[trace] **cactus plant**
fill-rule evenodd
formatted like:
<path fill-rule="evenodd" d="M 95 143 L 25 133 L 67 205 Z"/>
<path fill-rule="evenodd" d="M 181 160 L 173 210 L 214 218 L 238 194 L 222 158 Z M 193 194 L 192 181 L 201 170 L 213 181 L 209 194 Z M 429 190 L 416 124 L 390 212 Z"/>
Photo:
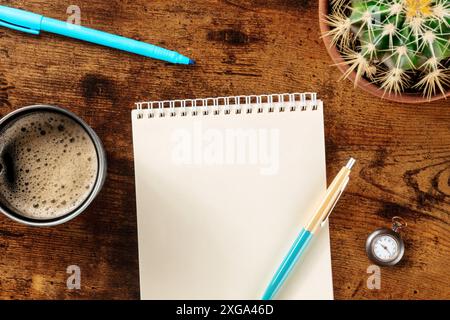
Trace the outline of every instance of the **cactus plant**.
<path fill-rule="evenodd" d="M 420 92 L 429 99 L 433 96 L 440 93 L 444 94 L 450 87 L 449 59 L 450 55 L 450 0 L 331 0 L 331 10 L 326 20 L 331 30 L 324 36 L 329 36 L 332 44 L 338 48 L 348 68 L 344 76 L 348 77 L 351 73 L 356 72 L 355 86 L 362 77 L 384 89 L 384 94 L 401 94 L 407 92 Z"/>

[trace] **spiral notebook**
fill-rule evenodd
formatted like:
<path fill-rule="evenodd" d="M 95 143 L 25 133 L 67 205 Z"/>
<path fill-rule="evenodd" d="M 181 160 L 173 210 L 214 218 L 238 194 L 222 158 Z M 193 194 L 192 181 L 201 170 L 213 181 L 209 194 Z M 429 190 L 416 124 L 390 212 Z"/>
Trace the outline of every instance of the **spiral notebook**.
<path fill-rule="evenodd" d="M 326 192 L 326 178 L 323 109 L 323 103 L 312 93 L 287 94 L 150 102 L 137 103 L 132 113 L 136 185 L 141 299 L 242 299 L 247 300 L 260 299 L 265 288 L 300 230 Z M 329 233 L 327 227 L 320 233 L 279 294 L 278 299 L 333 299 Z"/>

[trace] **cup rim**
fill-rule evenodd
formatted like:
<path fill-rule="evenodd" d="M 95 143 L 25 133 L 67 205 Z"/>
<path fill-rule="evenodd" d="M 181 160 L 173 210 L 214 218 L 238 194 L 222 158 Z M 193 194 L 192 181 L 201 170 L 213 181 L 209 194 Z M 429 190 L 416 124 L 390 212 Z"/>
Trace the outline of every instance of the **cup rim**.
<path fill-rule="evenodd" d="M 0 213 L 15 221 L 29 226 L 40 227 L 49 227 L 59 225 L 67 222 L 75 218 L 85 211 L 97 196 L 101 190 L 106 179 L 107 171 L 107 165 L 106 152 L 100 139 L 93 129 L 83 120 L 75 114 L 63 108 L 56 106 L 40 104 L 23 107 L 13 111 L 2 118 L 0 118 L 0 130 L 17 117 L 29 113 L 41 111 L 50 111 L 62 114 L 70 118 L 75 121 L 85 129 L 94 144 L 97 153 L 98 169 L 95 183 L 88 197 L 75 209 L 66 215 L 52 219 L 34 219 L 23 216 L 7 208 L 0 203 Z"/>

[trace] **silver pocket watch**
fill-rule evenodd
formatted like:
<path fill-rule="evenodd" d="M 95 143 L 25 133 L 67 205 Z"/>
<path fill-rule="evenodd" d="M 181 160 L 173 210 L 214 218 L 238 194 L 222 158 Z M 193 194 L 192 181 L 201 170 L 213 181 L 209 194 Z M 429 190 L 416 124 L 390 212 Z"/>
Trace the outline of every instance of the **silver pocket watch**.
<path fill-rule="evenodd" d="M 403 257 L 405 248 L 404 243 L 399 233 L 400 230 L 406 228 L 407 224 L 406 221 L 399 217 L 392 217 L 392 229 L 382 228 L 377 230 L 370 234 L 366 242 L 366 251 L 369 258 L 378 265 L 385 266 L 392 266 L 400 262 Z"/>

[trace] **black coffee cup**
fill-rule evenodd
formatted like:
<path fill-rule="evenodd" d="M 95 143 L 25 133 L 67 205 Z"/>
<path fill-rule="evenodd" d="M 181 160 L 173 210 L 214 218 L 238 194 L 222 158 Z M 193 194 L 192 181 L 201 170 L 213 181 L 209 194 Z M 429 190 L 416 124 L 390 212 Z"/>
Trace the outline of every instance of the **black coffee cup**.
<path fill-rule="evenodd" d="M 95 148 L 97 156 L 97 176 L 89 194 L 85 200 L 75 208 L 65 215 L 51 219 L 37 219 L 31 218 L 13 210 L 0 200 L 0 212 L 12 219 L 16 221 L 30 226 L 45 227 L 58 225 L 70 221 L 85 211 L 100 192 L 106 179 L 107 173 L 107 163 L 105 151 L 101 141 L 95 132 L 80 118 L 73 113 L 59 107 L 44 105 L 35 105 L 22 108 L 11 113 L 0 119 L 0 140 L 6 129 L 13 124 L 19 119 L 31 113 L 43 113 L 48 112 L 61 115 L 72 120 L 84 130 L 91 140 Z"/>

